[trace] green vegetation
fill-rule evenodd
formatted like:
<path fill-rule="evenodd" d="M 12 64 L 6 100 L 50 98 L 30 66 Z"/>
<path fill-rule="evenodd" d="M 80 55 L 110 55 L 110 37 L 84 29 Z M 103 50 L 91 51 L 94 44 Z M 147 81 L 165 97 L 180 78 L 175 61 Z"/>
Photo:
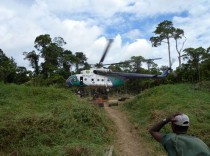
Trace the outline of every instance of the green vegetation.
<path fill-rule="evenodd" d="M 123 106 L 124 109 L 130 113 L 131 119 L 138 127 L 140 135 L 144 138 L 144 140 L 148 142 L 150 149 L 151 147 L 150 155 L 161 155 L 164 151 L 161 145 L 152 138 L 148 132 L 148 130 L 152 125 L 175 112 L 182 112 L 189 115 L 191 123 L 188 134 L 201 138 L 209 147 L 210 145 L 210 126 L 209 122 L 210 118 L 210 94 L 206 89 L 204 90 L 193 89 L 196 87 L 191 84 L 177 84 L 175 85 L 164 85 L 160 86 L 147 90 L 146 90 L 139 95 L 133 100 L 126 103 Z M 163 131 L 167 132 L 171 131 L 170 124 L 164 127 Z"/>
<path fill-rule="evenodd" d="M 171 52 L 176 50 L 179 64 L 177 68 L 172 70 L 177 74 L 170 74 L 165 81 L 153 80 L 139 80 L 131 81 L 126 84 L 127 88 L 126 92 L 137 93 L 141 90 L 162 84 L 169 83 L 197 83 L 203 81 L 210 81 L 210 47 L 204 48 L 200 45 L 194 48 L 190 47 L 184 47 L 187 37 L 184 35 L 185 33 L 183 29 L 174 27 L 173 22 L 171 21 L 165 20 L 159 23 L 153 32 L 155 34 L 149 39 L 153 47 L 158 47 L 166 43 L 168 48 L 168 53 L 169 65 L 166 64 L 160 67 L 153 61 L 160 58 L 146 59 L 142 56 L 131 56 L 130 59 L 124 61 L 116 64 L 110 64 L 109 69 L 113 71 L 130 73 L 131 72 L 149 74 L 159 74 L 166 69 L 170 68 L 175 60 L 171 60 Z M 23 52 L 24 59 L 30 63 L 32 70 L 30 70 L 25 67 L 17 65 L 12 57 L 10 59 L 0 48 L 0 82 L 8 83 L 23 84 L 34 86 L 46 86 L 55 85 L 59 87 L 63 87 L 66 79 L 71 75 L 77 74 L 86 69 L 90 69 L 92 65 L 87 62 L 88 58 L 86 57 L 85 52 L 75 52 L 64 48 L 66 41 L 61 37 L 56 37 L 52 38 L 49 34 L 41 34 L 34 39 L 34 49 L 32 50 Z M 142 67 L 143 63 L 147 64 L 147 68 Z M 102 65 L 96 64 L 96 68 Z M 103 61 L 105 56 L 104 54 Z"/>
<path fill-rule="evenodd" d="M 32 87 L 13 85 L 6 85 L 1 83 L 0 94 L 0 155 L 49 155 L 75 155 L 73 156 L 82 155 L 102 155 L 106 147 L 112 143 L 113 139 L 113 130 L 109 128 L 112 127 L 110 121 L 107 119 L 103 110 L 79 98 L 67 90 L 65 89 L 57 89 L 53 87 Z"/>

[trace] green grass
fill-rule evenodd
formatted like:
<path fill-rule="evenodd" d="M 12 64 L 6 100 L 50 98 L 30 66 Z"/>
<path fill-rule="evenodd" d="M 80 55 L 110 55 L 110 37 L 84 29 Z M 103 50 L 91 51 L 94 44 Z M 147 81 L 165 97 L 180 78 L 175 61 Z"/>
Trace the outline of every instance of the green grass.
<path fill-rule="evenodd" d="M 181 112 L 186 114 L 189 116 L 191 124 L 189 129 L 188 134 L 199 137 L 210 147 L 210 115 L 210 92 L 206 91 L 198 90 L 194 90 L 193 86 L 189 84 L 178 84 L 174 85 L 164 85 L 153 88 L 145 91 L 139 95 L 133 100 L 124 104 L 123 108 L 130 113 L 131 119 L 139 128 L 139 132 L 146 142 L 147 141 L 151 149 L 150 155 L 160 155 L 164 153 L 164 149 L 162 148 L 160 144 L 155 142 L 148 132 L 148 130 L 152 125 L 166 117 L 176 112 Z M 170 126 L 168 125 L 162 130 L 166 132 L 171 131 Z"/>
<path fill-rule="evenodd" d="M 53 87 L 32 87 L 0 84 L 0 155 L 37 155 L 41 156 L 50 155 L 102 155 L 106 147 L 113 142 L 113 133 L 111 124 L 103 110 L 76 96 L 67 89 L 57 89 Z"/>

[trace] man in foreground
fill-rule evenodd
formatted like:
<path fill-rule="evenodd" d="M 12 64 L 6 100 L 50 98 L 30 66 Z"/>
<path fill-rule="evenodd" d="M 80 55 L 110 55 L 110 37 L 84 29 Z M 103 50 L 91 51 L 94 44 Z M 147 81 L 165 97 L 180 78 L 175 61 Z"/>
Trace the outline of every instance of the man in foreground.
<path fill-rule="evenodd" d="M 151 128 L 149 130 L 150 134 L 154 137 L 154 139 L 162 144 L 167 152 L 169 156 L 210 156 L 210 150 L 206 144 L 201 140 L 198 138 L 191 136 L 187 135 L 187 131 L 189 126 L 189 118 L 187 115 L 179 113 L 165 119 L 156 124 Z M 173 133 L 165 134 L 160 132 L 161 128 L 169 122 L 171 122 L 171 127 L 173 131 Z"/>

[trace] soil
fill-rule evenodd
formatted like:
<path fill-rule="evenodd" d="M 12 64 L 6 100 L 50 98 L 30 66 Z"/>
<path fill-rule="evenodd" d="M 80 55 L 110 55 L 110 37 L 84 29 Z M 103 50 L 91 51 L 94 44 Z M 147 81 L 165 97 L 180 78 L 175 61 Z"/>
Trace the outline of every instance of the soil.
<path fill-rule="evenodd" d="M 109 117 L 114 123 L 116 126 L 116 130 L 117 130 L 116 134 L 116 138 L 114 144 L 114 151 L 117 156 L 144 156 L 148 155 L 144 146 L 143 142 L 139 136 L 137 131 L 137 127 L 136 127 L 130 123 L 127 117 L 126 113 L 120 110 L 119 106 L 114 106 L 110 107 L 106 104 L 105 103 L 104 107 Z"/>

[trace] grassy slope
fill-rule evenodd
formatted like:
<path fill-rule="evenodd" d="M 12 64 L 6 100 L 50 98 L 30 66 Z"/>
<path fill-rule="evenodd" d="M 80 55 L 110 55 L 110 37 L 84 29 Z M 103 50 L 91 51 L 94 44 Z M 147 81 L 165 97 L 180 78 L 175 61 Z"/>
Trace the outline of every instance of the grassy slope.
<path fill-rule="evenodd" d="M 210 92 L 204 91 L 194 90 L 192 85 L 188 84 L 178 84 L 174 85 L 165 85 L 154 88 L 147 90 L 145 90 L 142 94 L 138 95 L 135 99 L 129 102 L 124 105 L 124 109 L 128 111 L 131 116 L 132 121 L 139 126 L 139 132 L 142 137 L 147 141 L 151 149 L 150 155 L 160 155 L 164 153 L 164 151 L 160 144 L 156 143 L 151 137 L 147 131 L 149 127 L 155 123 L 161 120 L 171 114 L 175 112 L 182 112 L 189 115 L 191 123 L 189 130 L 189 134 L 196 136 L 200 138 L 210 147 L 210 103 Z M 171 130 L 168 124 L 163 131 L 168 132 Z"/>
<path fill-rule="evenodd" d="M 0 155 L 75 155 L 102 155 L 104 149 L 106 145 L 112 143 L 112 131 L 109 127 L 110 122 L 106 117 L 103 111 L 96 107 L 72 94 L 68 90 L 62 89 L 58 89 L 51 87 L 46 88 L 42 87 L 31 87 L 12 85 L 8 85 L 0 84 Z"/>

